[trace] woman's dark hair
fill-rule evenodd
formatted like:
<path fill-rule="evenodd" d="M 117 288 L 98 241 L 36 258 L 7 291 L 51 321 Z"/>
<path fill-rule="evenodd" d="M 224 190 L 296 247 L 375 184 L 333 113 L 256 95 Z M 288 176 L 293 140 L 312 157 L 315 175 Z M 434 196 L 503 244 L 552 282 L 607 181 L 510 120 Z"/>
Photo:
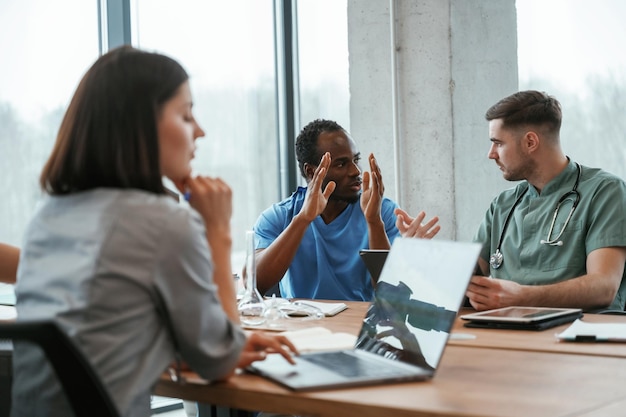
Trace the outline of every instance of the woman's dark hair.
<path fill-rule="evenodd" d="M 488 122 L 497 119 L 502 119 L 502 127 L 513 129 L 525 126 L 545 126 L 548 133 L 557 136 L 561 126 L 562 116 L 561 106 L 557 99 L 542 92 L 531 90 L 526 91 L 521 91 L 504 98 L 487 110 L 485 117 Z"/>
<path fill-rule="evenodd" d="M 301 131 L 296 139 L 295 147 L 296 156 L 301 174 L 307 180 L 307 176 L 304 167 L 305 163 L 313 165 L 318 165 L 321 159 L 322 155 L 319 154 L 317 144 L 318 139 L 321 133 L 329 132 L 344 131 L 344 129 L 337 123 L 333 121 L 321 119 L 316 119 L 305 126 Z"/>
<path fill-rule="evenodd" d="M 159 54 L 146 52 L 126 45 L 109 52 L 98 59 L 82 78 L 63 118 L 52 152 L 41 173 L 40 182 L 42 189 L 50 194 L 68 194 L 100 187 L 115 188 L 133 188 L 161 194 L 165 192 L 162 182 L 159 160 L 159 150 L 157 122 L 162 105 L 175 95 L 180 86 L 189 78 L 186 72 L 175 60 Z"/>

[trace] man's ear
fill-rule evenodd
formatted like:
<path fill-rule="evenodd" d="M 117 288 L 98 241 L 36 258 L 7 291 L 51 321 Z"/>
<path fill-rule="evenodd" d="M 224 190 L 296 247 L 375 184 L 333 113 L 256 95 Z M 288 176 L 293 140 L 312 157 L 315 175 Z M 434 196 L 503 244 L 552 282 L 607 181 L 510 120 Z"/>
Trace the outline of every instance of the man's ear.
<path fill-rule="evenodd" d="M 527 131 L 522 140 L 522 148 L 528 153 L 532 153 L 536 151 L 539 147 L 541 141 L 537 133 L 533 131 Z"/>
<path fill-rule="evenodd" d="M 310 163 L 305 163 L 304 166 L 304 171 L 306 175 L 306 179 L 307 183 L 311 181 L 314 175 L 315 171 L 317 167 L 316 165 L 308 164 Z"/>

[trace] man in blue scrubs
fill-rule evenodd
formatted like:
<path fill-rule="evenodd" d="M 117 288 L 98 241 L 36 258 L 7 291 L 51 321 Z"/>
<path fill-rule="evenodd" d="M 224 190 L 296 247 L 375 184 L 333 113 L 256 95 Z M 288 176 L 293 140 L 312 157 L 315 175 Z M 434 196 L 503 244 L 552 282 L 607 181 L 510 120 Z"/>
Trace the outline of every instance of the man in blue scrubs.
<path fill-rule="evenodd" d="M 380 169 L 372 153 L 368 158 L 370 172 L 362 172 L 360 165 L 361 156 L 354 141 L 344 129 L 335 122 L 327 120 L 315 120 L 303 128 L 296 141 L 296 153 L 301 174 L 307 180 L 307 187 L 300 187 L 288 198 L 266 209 L 258 219 L 254 228 L 257 242 L 257 285 L 262 294 L 280 281 L 281 296 L 288 298 L 332 299 L 366 301 L 371 300 L 375 284 L 367 272 L 364 264 L 359 258 L 359 249 L 389 249 L 391 242 L 399 235 L 415 237 L 430 238 L 440 230 L 436 217 L 422 225 L 425 215 L 422 211 L 415 220 L 384 195 L 384 187 Z"/>

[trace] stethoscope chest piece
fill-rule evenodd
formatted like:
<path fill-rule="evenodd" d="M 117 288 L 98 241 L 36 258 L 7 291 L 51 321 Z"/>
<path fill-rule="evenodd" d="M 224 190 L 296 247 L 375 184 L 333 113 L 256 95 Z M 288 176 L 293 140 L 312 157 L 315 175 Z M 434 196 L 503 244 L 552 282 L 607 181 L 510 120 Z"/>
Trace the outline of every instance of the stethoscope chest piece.
<path fill-rule="evenodd" d="M 499 269 L 503 262 L 503 255 L 498 248 L 496 250 L 490 257 L 489 262 L 491 267 L 495 269 Z"/>

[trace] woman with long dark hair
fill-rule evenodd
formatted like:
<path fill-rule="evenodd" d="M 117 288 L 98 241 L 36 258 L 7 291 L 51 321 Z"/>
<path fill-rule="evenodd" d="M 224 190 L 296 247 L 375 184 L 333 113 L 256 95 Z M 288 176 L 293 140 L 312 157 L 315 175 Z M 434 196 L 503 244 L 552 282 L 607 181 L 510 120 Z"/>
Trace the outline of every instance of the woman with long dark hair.
<path fill-rule="evenodd" d="M 192 114 L 192 99 L 187 73 L 177 62 L 165 56 L 124 46 L 101 56 L 82 78 L 64 117 L 55 144 L 39 180 L 46 194 L 25 233 L 16 286 L 18 320 L 54 318 L 85 354 L 108 389 L 122 416 L 149 416 L 151 389 L 177 354 L 202 377 L 211 380 L 228 378 L 236 368 L 264 358 L 267 351 L 278 351 L 290 361 L 293 347 L 284 337 L 272 337 L 254 333 L 247 336 L 240 328 L 230 259 L 231 245 L 230 219 L 232 211 L 231 190 L 221 179 L 191 175 L 196 139 L 205 135 Z M 14 350 L 13 416 L 66 416 L 73 415 L 54 374 L 41 352 L 18 342 Z M 163 186 L 163 177 L 168 177 L 181 193 L 189 194 L 189 206 L 177 203 Z"/>

